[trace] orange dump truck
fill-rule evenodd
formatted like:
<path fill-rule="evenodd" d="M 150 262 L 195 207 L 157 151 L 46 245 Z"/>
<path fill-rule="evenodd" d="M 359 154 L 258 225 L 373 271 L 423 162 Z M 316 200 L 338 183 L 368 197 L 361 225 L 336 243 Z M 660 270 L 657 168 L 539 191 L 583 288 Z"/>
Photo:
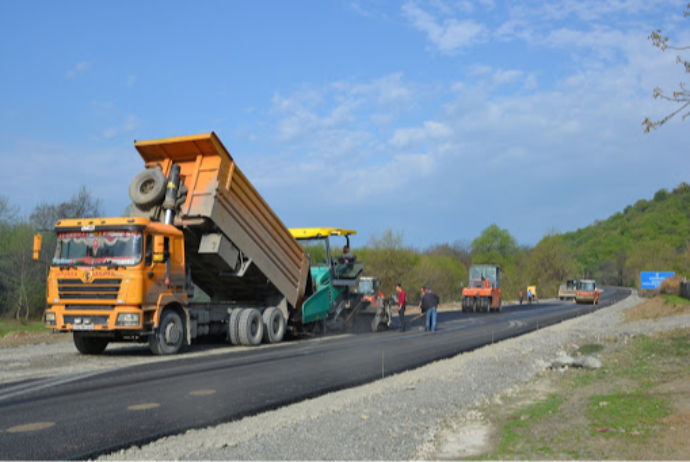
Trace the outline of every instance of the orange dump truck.
<path fill-rule="evenodd" d="M 309 297 L 320 292 L 310 274 L 309 258 L 297 241 L 242 173 L 216 135 L 210 134 L 137 142 L 134 146 L 147 166 L 132 182 L 129 190 L 133 205 L 131 216 L 123 218 L 64 219 L 56 222 L 57 247 L 48 278 L 46 326 L 62 332 L 72 332 L 75 345 L 81 353 L 100 354 L 110 342 L 124 341 L 147 342 L 155 354 L 173 354 L 196 338 L 206 335 L 225 336 L 231 343 L 249 345 L 280 342 L 286 332 L 326 318 L 332 307 L 325 303 L 310 303 L 308 312 L 302 309 Z M 210 301 L 194 302 L 194 285 L 207 294 Z M 40 239 L 36 239 L 34 251 L 40 251 Z"/>
<path fill-rule="evenodd" d="M 501 268 L 497 265 L 473 265 L 470 269 L 469 285 L 463 289 L 462 294 L 461 304 L 463 312 L 488 312 L 493 311 L 502 312 L 502 304 L 500 283 L 501 277 Z"/>

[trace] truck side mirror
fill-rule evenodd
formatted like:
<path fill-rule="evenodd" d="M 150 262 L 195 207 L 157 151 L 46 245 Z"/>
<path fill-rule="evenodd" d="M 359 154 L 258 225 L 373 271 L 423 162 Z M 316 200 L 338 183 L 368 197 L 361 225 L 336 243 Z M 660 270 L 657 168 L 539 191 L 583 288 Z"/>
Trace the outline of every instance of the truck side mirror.
<path fill-rule="evenodd" d="M 34 234 L 33 251 L 33 258 L 34 260 L 38 260 L 42 244 L 42 235 L 40 234 L 36 234 L 35 236 Z"/>
<path fill-rule="evenodd" d="M 163 235 L 157 235 L 159 234 L 153 236 L 153 261 L 158 263 L 165 261 L 164 250 L 164 239 L 165 239 Z"/>

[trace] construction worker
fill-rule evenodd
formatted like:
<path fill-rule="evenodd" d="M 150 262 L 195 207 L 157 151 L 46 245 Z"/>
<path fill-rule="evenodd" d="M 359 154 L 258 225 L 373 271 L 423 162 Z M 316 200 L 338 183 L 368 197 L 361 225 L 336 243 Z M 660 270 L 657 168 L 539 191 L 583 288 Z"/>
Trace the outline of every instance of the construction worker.
<path fill-rule="evenodd" d="M 350 249 L 348 245 L 345 245 L 343 248 L 342 254 L 339 258 L 340 263 L 349 264 L 355 260 L 355 258 L 351 252 L 350 254 Z"/>
<path fill-rule="evenodd" d="M 396 291 L 398 295 L 398 312 L 400 324 L 400 331 L 406 331 L 405 321 L 406 299 L 406 293 L 403 289 L 401 283 L 396 284 Z"/>
<path fill-rule="evenodd" d="M 531 289 L 528 289 L 528 290 L 527 294 L 529 303 L 531 304 L 532 302 L 533 295 Z"/>
<path fill-rule="evenodd" d="M 437 316 L 437 311 L 440 300 L 438 296 L 434 293 L 432 291 L 429 286 L 425 286 L 424 291 L 425 292 L 422 298 L 421 305 L 422 312 L 425 312 L 425 330 L 428 332 L 436 332 Z"/>
<path fill-rule="evenodd" d="M 519 295 L 519 304 L 522 305 L 523 299 L 523 292 L 524 291 L 520 290 Z"/>

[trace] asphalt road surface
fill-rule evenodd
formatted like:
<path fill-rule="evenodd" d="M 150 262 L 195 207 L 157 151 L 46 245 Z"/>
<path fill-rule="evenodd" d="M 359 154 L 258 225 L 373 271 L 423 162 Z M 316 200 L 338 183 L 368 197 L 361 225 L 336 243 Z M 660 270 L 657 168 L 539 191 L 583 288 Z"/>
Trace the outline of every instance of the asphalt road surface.
<path fill-rule="evenodd" d="M 35 387 L 35 381 L 3 385 L 0 389 L 0 459 L 85 459 L 187 430 L 220 424 L 341 389 L 360 385 L 388 375 L 408 370 L 492 343 L 541 328 L 613 303 L 627 296 L 627 290 L 608 288 L 602 294 L 601 304 L 595 307 L 558 301 L 528 305 L 504 307 L 502 314 L 465 314 L 458 311 L 440 312 L 438 316 L 439 327 L 436 333 L 427 333 L 420 329 L 423 319 L 418 319 L 410 330 L 338 336 L 314 341 L 303 341 L 203 357 L 183 358 L 173 361 L 131 367 L 79 376 L 56 378 Z"/>

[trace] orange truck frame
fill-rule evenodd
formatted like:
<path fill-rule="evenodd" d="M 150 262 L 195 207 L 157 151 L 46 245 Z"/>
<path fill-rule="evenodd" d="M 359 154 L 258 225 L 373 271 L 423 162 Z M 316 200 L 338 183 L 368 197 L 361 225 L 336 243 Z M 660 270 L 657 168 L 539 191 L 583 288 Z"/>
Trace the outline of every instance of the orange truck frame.
<path fill-rule="evenodd" d="M 500 284 L 501 276 L 501 268 L 497 265 L 473 265 L 470 269 L 469 285 L 462 290 L 462 295 L 461 304 L 463 312 L 488 312 L 493 311 L 498 312 L 502 312 L 502 301 Z"/>
<path fill-rule="evenodd" d="M 62 332 L 72 332 L 75 347 L 83 354 L 100 354 L 111 341 L 147 342 L 156 355 L 174 354 L 197 338 L 206 335 L 224 336 L 233 344 L 251 345 L 281 342 L 287 330 L 322 320 L 327 316 L 331 305 L 311 303 L 309 313 L 302 310 L 305 300 L 319 292 L 311 277 L 309 259 L 300 245 L 243 174 L 216 135 L 209 134 L 136 142 L 135 147 L 147 166 L 129 186 L 133 207 L 131 216 L 122 218 L 65 219 L 56 222 L 57 248 L 47 280 L 47 307 L 44 317 L 46 327 Z M 208 302 L 194 302 L 194 284 L 211 298 Z M 38 235 L 34 243 L 34 258 L 40 251 L 41 243 Z"/>

